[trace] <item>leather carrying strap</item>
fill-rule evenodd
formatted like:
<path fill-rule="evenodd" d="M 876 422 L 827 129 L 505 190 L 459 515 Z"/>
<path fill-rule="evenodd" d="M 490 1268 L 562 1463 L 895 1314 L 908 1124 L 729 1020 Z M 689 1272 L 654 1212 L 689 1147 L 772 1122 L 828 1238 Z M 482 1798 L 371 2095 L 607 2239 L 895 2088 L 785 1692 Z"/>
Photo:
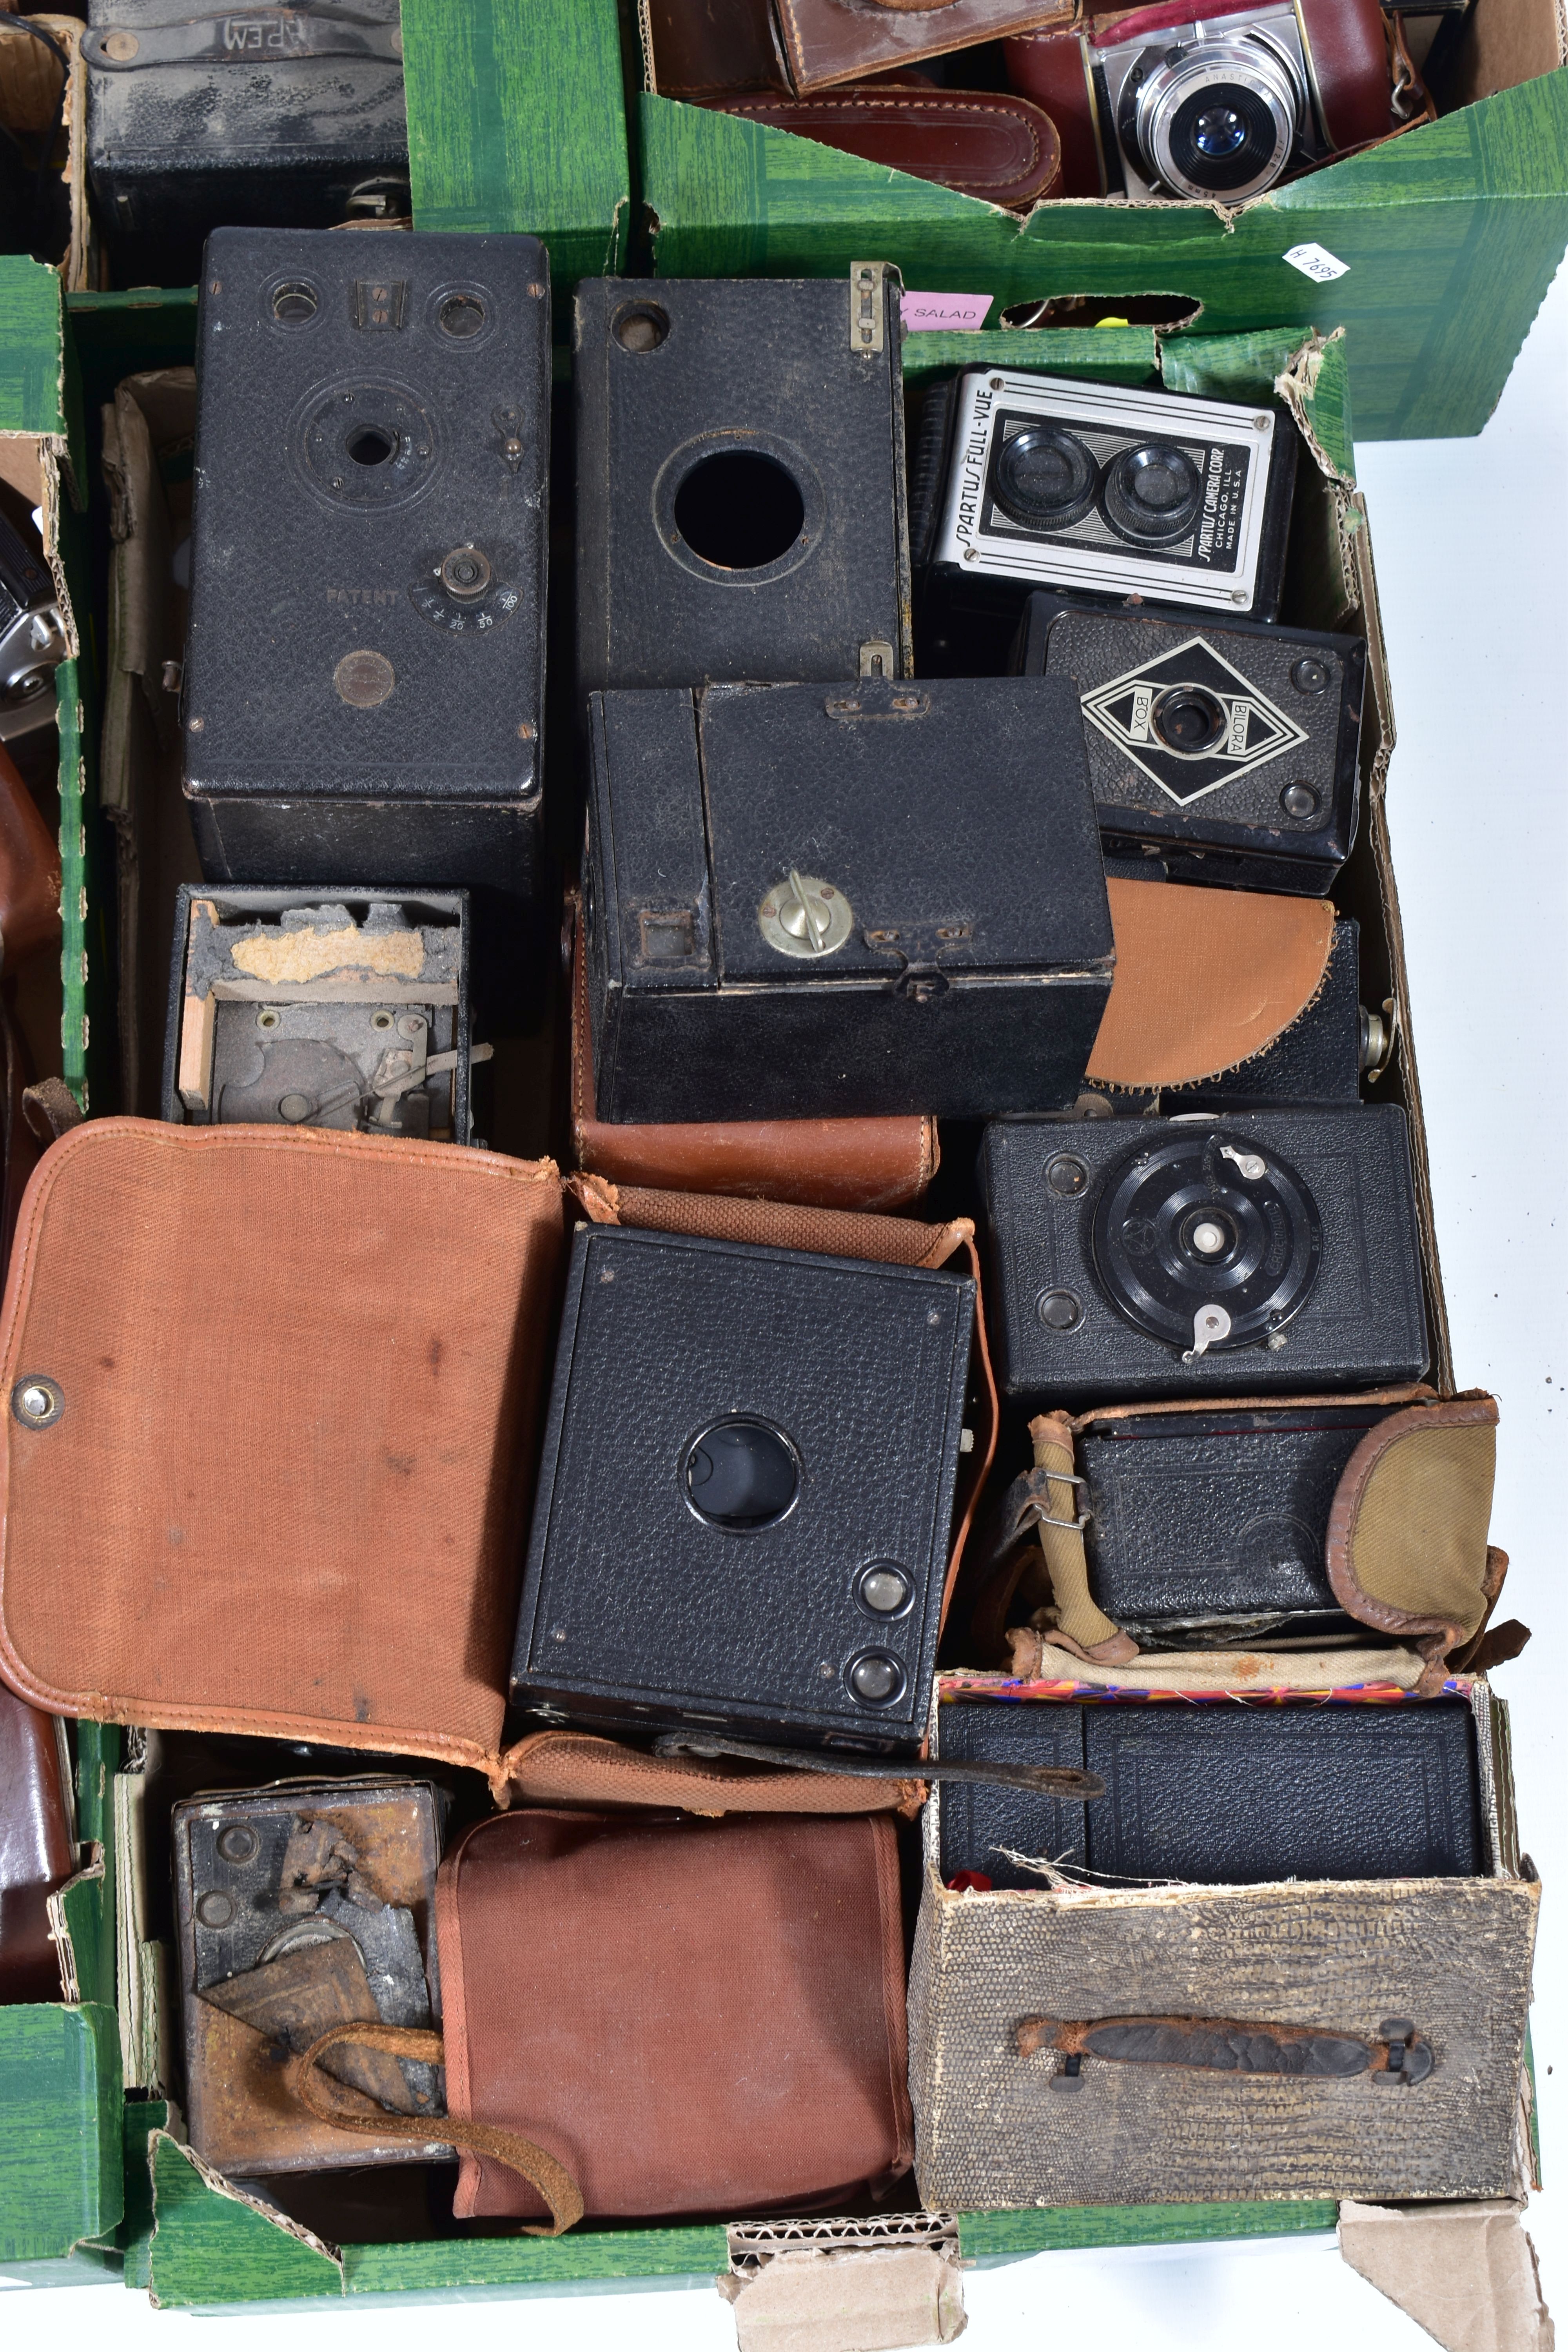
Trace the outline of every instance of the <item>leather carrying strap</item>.
<path fill-rule="evenodd" d="M 1138 2064 L 1172 2065 L 1253 2075 L 1283 2075 L 1300 2079 L 1343 2080 L 1368 2074 L 1386 2086 L 1414 2087 L 1432 2074 L 1435 2063 L 1431 2047 L 1408 2019 L 1384 2020 L 1378 2038 L 1279 2024 L 1174 2017 L 1122 2017 L 1077 2022 L 1033 2016 L 1016 2027 L 1016 2048 L 1025 2058 L 1047 2049 L 1063 2053 L 1066 2063 L 1054 2078 L 1054 2087 L 1079 2087 L 1084 2056 Z"/>
<path fill-rule="evenodd" d="M 915 1768 L 923 1780 L 1005 1785 L 1070 1801 L 1086 1801 L 1104 1794 L 1104 1782 L 1095 1774 L 1071 1768 L 987 1762 L 946 1761 L 923 1757 L 915 1767 L 894 1760 L 845 1755 L 842 1751 L 818 1757 L 808 1751 L 689 1733 L 665 1735 L 654 1743 L 654 1755 L 666 1758 L 687 1753 L 703 1757 L 731 1756 L 817 1773 L 877 1780 L 902 1780 Z"/>
<path fill-rule="evenodd" d="M 1058 1646 L 1094 1664 L 1127 1664 L 1139 1654 L 1135 1642 L 1099 1609 L 1090 1593 L 1082 1528 L 1086 1517 L 1079 1500 L 1083 1487 L 1076 1474 L 1071 1423 L 1064 1413 L 1038 1415 L 1030 1424 L 1036 1467 L 1013 1481 L 991 1523 L 987 1541 L 972 1571 L 979 1595 L 972 1619 L 972 1642 L 988 1656 L 1004 1657 L 1009 1614 L 1019 1589 L 1035 1562 L 1034 1550 L 1024 1549 L 1032 1531 L 1037 1531 L 1058 1621 L 1052 1639 Z"/>
<path fill-rule="evenodd" d="M 319 2063 L 331 2048 L 349 2042 L 392 2055 L 438 2066 L 446 2063 L 442 2035 L 433 2032 L 374 2023 L 347 2022 L 331 2026 L 303 2054 L 291 2059 L 285 2075 L 289 2089 L 315 2117 L 333 2127 L 377 2137 L 403 2137 L 428 2144 L 437 2133 L 443 2142 L 489 2157 L 523 2178 L 542 2196 L 552 2215 L 551 2224 L 520 2224 L 520 2234 L 557 2237 L 581 2221 L 584 2209 L 583 2196 L 571 2174 L 552 2155 L 522 2135 L 473 2120 L 447 2116 L 441 2119 L 349 2111 L 324 2090 L 331 2078 L 319 2072 Z"/>

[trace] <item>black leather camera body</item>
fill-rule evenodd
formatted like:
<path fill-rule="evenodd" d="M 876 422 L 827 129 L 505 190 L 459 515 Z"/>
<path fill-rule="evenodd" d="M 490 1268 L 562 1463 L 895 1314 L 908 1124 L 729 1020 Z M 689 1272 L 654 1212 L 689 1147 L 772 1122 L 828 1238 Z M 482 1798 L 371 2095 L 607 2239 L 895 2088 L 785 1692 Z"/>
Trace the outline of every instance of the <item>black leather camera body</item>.
<path fill-rule="evenodd" d="M 1215 1639 L 1254 1641 L 1286 1625 L 1303 1635 L 1343 1631 L 1351 1625 L 1331 1589 L 1325 1562 L 1329 1519 L 1341 1479 L 1361 1440 L 1399 1403 L 1370 1397 L 1367 1401 L 1111 1413 L 1079 1427 L 1075 1439 L 1090 1591 L 1100 1608 L 1144 1648 L 1204 1646 Z"/>
<path fill-rule="evenodd" d="M 986 1128 L 980 1161 L 996 1281 L 991 1290 L 993 1348 L 1002 1389 L 1018 1401 L 1090 1403 L 1174 1396 L 1366 1387 L 1421 1378 L 1428 1364 L 1417 1227 L 1405 1115 L 1386 1104 L 1080 1121 L 1000 1119 Z"/>
<path fill-rule="evenodd" d="M 948 1554 L 975 1296 L 967 1276 L 641 1230 L 586 1227 L 574 1237 L 528 1552 L 510 1685 L 515 1706 L 595 1724 L 707 1726 L 801 1743 L 895 1752 L 918 1746 L 925 1728 Z"/>
<path fill-rule="evenodd" d="M 1070 675 L 1079 688 L 1097 808 L 1108 859 L 1148 860 L 1152 873 L 1169 879 L 1306 895 L 1326 894 L 1354 842 L 1359 803 L 1359 751 L 1366 650 L 1359 638 L 1252 624 L 1093 610 L 1038 591 L 1028 598 L 1015 660 L 1021 672 Z"/>
<path fill-rule="evenodd" d="M 121 283 L 186 284 L 198 276 L 203 238 L 216 227 L 311 226 L 404 215 L 409 211 L 407 142 L 398 0 L 312 0 L 306 8 L 264 4 L 226 13 L 202 13 L 187 0 L 89 0 L 81 52 L 87 68 L 89 171 L 96 205 Z"/>
<path fill-rule="evenodd" d="M 965 1871 L 984 1874 L 995 1888 L 1045 1888 L 1047 1878 L 1013 1857 L 1041 1858 L 1110 1878 L 1172 1879 L 1197 1885 L 1247 1885 L 1271 1881 L 1483 1875 L 1488 1868 L 1472 1710 L 1463 1698 L 1423 1702 L 1242 1706 L 1222 1700 L 1205 1704 L 944 1701 L 934 1712 L 936 1754 L 950 1759 L 1086 1769 L 1104 1780 L 1105 1795 L 1079 1805 L 996 1784 L 943 1784 L 938 1795 L 940 1865 L 944 1882 Z"/>
<path fill-rule="evenodd" d="M 590 705 L 593 770 L 585 916 L 597 1115 L 611 1121 L 682 1121 L 908 1114 L 974 1117 L 1003 1108 L 1059 1108 L 1075 1099 L 1110 990 L 1114 941 L 1071 682 L 1039 678 L 719 687 L 596 695 Z"/>
<path fill-rule="evenodd" d="M 836 680 L 858 676 L 904 677 L 911 667 L 899 288 L 895 272 L 869 263 L 836 280 L 585 280 L 576 291 L 575 323 L 578 677 L 580 690 L 699 685 L 707 679 Z"/>
<path fill-rule="evenodd" d="M 358 873 L 388 887 L 470 888 L 477 907 L 532 898 L 540 862 L 550 369 L 550 296 L 545 248 L 531 236 L 415 234 L 362 236 L 321 231 L 217 230 L 208 241 L 198 313 L 198 409 L 188 638 L 182 701 L 185 784 L 207 879 L 328 887 Z"/>
<path fill-rule="evenodd" d="M 177 898 L 163 1077 L 163 1118 L 186 1125 L 278 1124 L 466 1142 L 470 1139 L 469 922 L 467 893 L 342 888 L 329 893 L 216 885 L 181 887 Z"/>

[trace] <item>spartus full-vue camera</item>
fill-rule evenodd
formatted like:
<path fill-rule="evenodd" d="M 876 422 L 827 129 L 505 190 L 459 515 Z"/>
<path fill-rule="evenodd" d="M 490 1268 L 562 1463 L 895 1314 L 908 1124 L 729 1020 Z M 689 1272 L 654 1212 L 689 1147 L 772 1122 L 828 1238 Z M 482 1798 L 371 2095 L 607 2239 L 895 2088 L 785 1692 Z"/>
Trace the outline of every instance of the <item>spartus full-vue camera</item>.
<path fill-rule="evenodd" d="M 1006 44 L 1007 73 L 1014 88 L 1047 109 L 1061 139 L 1064 194 L 1070 196 L 1173 197 L 1237 204 L 1262 194 L 1281 178 L 1397 128 L 1383 8 L 1377 0 L 1247 0 L 1229 7 L 1186 0 L 1186 5 L 1138 10 L 1107 25 L 1015 37 Z"/>
<path fill-rule="evenodd" d="M 510 1679 L 516 1706 L 594 1723 L 705 1725 L 802 1743 L 893 1752 L 919 1746 L 928 1714 L 961 1442 L 976 1286 L 959 1275 L 640 1230 L 587 1226 L 574 1240 Z"/>
<path fill-rule="evenodd" d="M 1360 638 L 1246 623 L 1190 620 L 1089 609 L 1038 591 L 1029 597 L 1014 659 L 1022 674 L 1068 674 L 1079 688 L 1096 805 L 1108 858 L 1149 856 L 1167 878 L 1309 895 L 1326 894 L 1353 845 L 1359 807 L 1359 751 L 1366 650 Z"/>
<path fill-rule="evenodd" d="M 913 542 L 934 579 L 958 601 L 1016 602 L 1025 588 L 1050 586 L 1118 602 L 1131 595 L 1236 617 L 1272 620 L 1279 607 L 1300 436 L 1284 411 L 1026 373 L 973 369 L 928 394 L 918 430 L 920 497 L 910 512 Z"/>
<path fill-rule="evenodd" d="M 1079 1122 L 999 1119 L 986 1129 L 980 1162 L 996 1282 L 987 1292 L 998 1381 L 1008 1395 L 1026 1402 L 1086 1402 L 1244 1391 L 1365 1386 L 1419 1378 L 1427 1367 L 1427 1346 L 1406 1119 L 1399 1106 L 1385 1104 Z"/>

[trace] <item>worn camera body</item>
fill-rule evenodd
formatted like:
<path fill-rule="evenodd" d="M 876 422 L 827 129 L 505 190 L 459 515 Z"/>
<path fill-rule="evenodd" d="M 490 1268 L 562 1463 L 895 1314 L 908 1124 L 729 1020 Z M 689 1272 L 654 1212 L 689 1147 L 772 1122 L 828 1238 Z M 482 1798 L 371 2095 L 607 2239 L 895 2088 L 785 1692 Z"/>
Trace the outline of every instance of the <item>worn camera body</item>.
<path fill-rule="evenodd" d="M 943 1784 L 935 1797 L 940 1868 L 945 1881 L 964 1871 L 984 1874 L 994 1888 L 1046 1888 L 1047 1875 L 1014 1859 L 1020 1855 L 1107 1877 L 1234 1885 L 1278 1881 L 1483 1875 L 1488 1868 L 1474 1720 L 1465 1699 L 1392 1705 L 1201 1705 L 946 1701 L 934 1711 L 935 1749 L 942 1758 L 1085 1769 L 1104 1780 L 1105 1795 L 1079 1806 L 996 1784 Z"/>
<path fill-rule="evenodd" d="M 1406 1117 L 1397 1105 L 1382 1104 L 1079 1122 L 996 1120 L 985 1129 L 980 1163 L 996 1280 L 991 1293 L 993 1351 L 1003 1390 L 1018 1400 L 1095 1402 L 1172 1396 L 1377 1385 L 1421 1378 L 1428 1359 Z"/>
<path fill-rule="evenodd" d="M 470 888 L 479 908 L 530 900 L 540 876 L 551 310 L 545 248 L 531 236 L 224 230 L 209 238 L 198 310 L 198 412 L 188 637 L 182 702 L 185 788 L 206 878 L 321 887 L 362 874 L 392 887 Z"/>
<path fill-rule="evenodd" d="M 53 577 L 40 551 L 27 544 L 22 534 L 0 511 L 0 712 L 43 696 L 52 681 L 52 671 L 68 652 L 68 641 Z"/>
<path fill-rule="evenodd" d="M 589 1226 L 574 1239 L 510 1678 L 513 1704 L 530 1713 L 629 1726 L 700 1725 L 791 1742 L 900 1753 L 923 1737 L 942 1604 L 975 1297 L 973 1281 L 949 1273 L 637 1230 Z"/>
<path fill-rule="evenodd" d="M 1360 1001 L 1359 923 L 1347 917 L 1333 925 L 1326 971 L 1316 997 L 1272 1043 L 1216 1076 L 1161 1088 L 1158 1109 L 1168 1117 L 1201 1110 L 1267 1109 L 1275 1107 L 1358 1103 L 1363 1076 L 1382 1074 L 1392 1042 L 1392 1022 L 1363 1006 Z"/>
<path fill-rule="evenodd" d="M 1380 0 L 1242 0 L 1226 6 L 1185 0 L 1185 4 L 1129 13 L 1109 25 L 1009 41 L 1006 69 L 1015 89 L 1047 106 L 1062 139 L 1066 194 L 1081 197 L 1122 194 L 1136 202 L 1162 196 L 1238 205 L 1262 194 L 1284 177 L 1394 129 L 1391 76 Z"/>
<path fill-rule="evenodd" d="M 959 599 L 1017 599 L 1026 588 L 1047 586 L 1116 601 L 1134 596 L 1207 613 L 1271 621 L 1279 609 L 1300 436 L 1283 411 L 1026 373 L 972 369 L 930 394 L 921 424 L 922 496 L 942 496 L 940 518 L 915 533 L 939 583 Z M 939 440 L 946 461 L 934 461 Z"/>
<path fill-rule="evenodd" d="M 277 1124 L 463 1142 L 471 1139 L 468 894 L 340 890 L 326 898 L 302 890 L 182 886 L 177 899 L 163 1083 L 163 1118 L 190 1125 Z"/>
<path fill-rule="evenodd" d="M 81 52 L 88 70 L 88 151 L 91 189 L 121 281 L 179 285 L 197 278 L 204 237 L 216 227 L 311 226 L 406 215 L 409 210 L 407 143 L 398 0 L 313 0 L 307 9 L 264 4 L 226 13 L 201 14 L 185 0 L 89 0 Z"/>
<path fill-rule="evenodd" d="M 1099 1607 L 1145 1650 L 1250 1643 L 1286 1627 L 1309 1636 L 1352 1628 L 1330 1584 L 1325 1558 L 1330 1515 L 1344 1469 L 1366 1433 L 1407 1400 L 1407 1393 L 1343 1402 L 1294 1402 L 1289 1405 L 1116 1412 L 1088 1420 L 1074 1435 L 1090 1591 Z"/>
<path fill-rule="evenodd" d="M 905 494 L 899 280 L 883 264 L 862 264 L 838 280 L 584 280 L 575 297 L 577 608 L 579 689 L 694 686 L 710 679 L 821 680 L 909 675 L 910 589 Z"/>
<path fill-rule="evenodd" d="M 1108 858 L 1148 858 L 1167 879 L 1305 895 L 1326 894 L 1353 845 L 1359 808 L 1359 751 L 1366 648 L 1359 638 L 1265 625 L 1100 611 L 1038 592 L 1028 598 L 1014 659 L 1022 674 L 1069 675 L 1079 688 L 1096 805 Z"/>
<path fill-rule="evenodd" d="M 189 1800 L 174 1806 L 172 1825 L 187 2115 L 192 2146 L 211 2165 L 243 2177 L 449 2158 L 438 2128 L 443 2108 L 437 2069 L 353 2044 L 328 2053 L 324 2070 L 395 2114 L 431 2118 L 429 2140 L 353 2134 L 320 2122 L 287 2091 L 283 2067 L 333 2024 L 352 2021 L 428 2029 L 440 2016 L 433 1901 L 446 1801 L 427 1783 L 366 1779 L 279 1783 L 268 1788 Z"/>
<path fill-rule="evenodd" d="M 1069 681 L 1039 678 L 747 686 L 595 696 L 590 709 L 593 767 L 585 920 L 597 1113 L 606 1120 L 666 1122 L 910 1114 L 973 1117 L 1001 1108 L 1063 1108 L 1077 1094 L 1110 987 L 1113 940 L 1075 695 Z"/>

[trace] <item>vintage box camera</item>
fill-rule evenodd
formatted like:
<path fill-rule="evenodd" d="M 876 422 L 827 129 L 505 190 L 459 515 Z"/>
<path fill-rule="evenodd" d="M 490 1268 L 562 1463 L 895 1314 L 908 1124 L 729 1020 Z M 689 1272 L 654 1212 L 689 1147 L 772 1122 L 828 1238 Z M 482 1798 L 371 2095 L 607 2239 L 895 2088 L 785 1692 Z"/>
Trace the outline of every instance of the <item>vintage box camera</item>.
<path fill-rule="evenodd" d="M 1289 1705 L 1257 1708 L 1214 1705 L 946 1701 L 933 1714 L 941 1757 L 1083 1768 L 1103 1779 L 1105 1794 L 1080 1806 L 995 1784 L 944 1784 L 940 1793 L 940 1858 L 942 1879 L 974 1871 L 998 1888 L 1045 1888 L 1047 1874 L 1023 1866 L 1019 1855 L 1107 1877 L 1237 1885 L 1270 1881 L 1479 1875 L 1487 1871 L 1472 1708 L 1463 1698 L 1391 1705 Z"/>
<path fill-rule="evenodd" d="M 799 1743 L 892 1752 L 917 1747 L 924 1732 L 942 1602 L 975 1297 L 974 1282 L 952 1274 L 638 1230 L 587 1227 L 574 1237 L 528 1553 L 510 1686 L 517 1707 L 596 1723 L 703 1725 Z"/>
<path fill-rule="evenodd" d="M 1236 205 L 1259 195 L 1283 177 L 1396 129 L 1383 8 L 1377 0 L 1245 0 L 1211 7 L 1201 0 L 1125 15 L 1110 24 L 1012 39 L 1006 46 L 1007 72 L 1014 88 L 1047 107 L 1062 140 L 1065 194 L 1078 198 L 1122 194 L 1135 201 L 1163 196 Z"/>
<path fill-rule="evenodd" d="M 1331 1587 L 1325 1561 L 1329 1517 L 1342 1476 L 1363 1437 L 1405 1400 L 1116 1413 L 1088 1422 L 1075 1435 L 1090 1592 L 1099 1607 L 1145 1650 L 1252 1643 L 1286 1627 L 1308 1636 L 1353 1629 Z"/>
<path fill-rule="evenodd" d="M 1354 842 L 1359 803 L 1359 747 L 1365 667 L 1365 644 L 1357 638 L 1253 624 L 1208 622 L 1086 609 L 1040 591 L 1028 598 L 1014 661 L 1023 674 L 1068 674 L 1079 687 L 1097 810 L 1109 858 L 1149 858 L 1166 878 L 1307 895 L 1326 894 Z"/>
<path fill-rule="evenodd" d="M 585 913 L 597 1109 L 607 1120 L 685 1121 L 909 1114 L 973 1117 L 1005 1108 L 1057 1109 L 1075 1098 L 1110 988 L 1112 935 L 1075 692 L 1069 681 L 1040 678 L 721 687 L 597 696 L 591 700 L 593 772 Z"/>
<path fill-rule="evenodd" d="M 1284 411 L 1026 373 L 973 369 L 930 392 L 920 422 L 921 489 L 912 520 L 916 546 L 954 600 L 1010 604 L 1030 586 L 1050 586 L 1115 600 L 1135 596 L 1235 617 L 1273 620 L 1279 600 L 1300 436 Z"/>
<path fill-rule="evenodd" d="M 992 1298 L 994 1355 L 1003 1390 L 1019 1400 L 1091 1402 L 1242 1391 L 1369 1386 L 1422 1377 L 1428 1360 L 1406 1117 L 1390 1104 L 1081 1122 L 998 1120 L 985 1129 L 980 1162 L 996 1280 Z"/>
<path fill-rule="evenodd" d="M 202 239 L 217 226 L 330 226 L 343 221 L 396 217 L 409 212 L 407 142 L 398 0 L 313 0 L 307 9 L 264 4 L 228 13 L 202 14 L 186 0 L 89 0 L 81 55 L 88 70 L 88 149 L 91 188 L 121 282 L 184 285 L 199 276 Z"/>
<path fill-rule="evenodd" d="M 578 673 L 580 689 L 697 685 L 708 679 L 795 680 L 908 676 L 910 598 L 898 277 L 879 263 L 856 266 L 847 280 L 584 280 L 575 294 L 576 493 Z"/>
<path fill-rule="evenodd" d="M 185 1801 L 174 1806 L 172 1823 L 187 2114 L 193 2147 L 223 2172 L 244 2177 L 381 2164 L 449 2160 L 438 2126 L 444 2108 L 437 2069 L 351 2043 L 328 2054 L 325 2071 L 397 2115 L 430 2117 L 429 2140 L 353 2134 L 320 2122 L 286 2090 L 284 2064 L 333 2024 L 352 2021 L 428 2029 L 440 2016 L 433 1905 L 446 1800 L 428 1783 L 364 1779 L 291 1783 Z"/>
<path fill-rule="evenodd" d="M 545 249 L 533 237 L 412 234 L 370 238 L 316 231 L 217 230 L 208 242 L 197 318 L 199 395 L 188 635 L 182 704 L 185 789 L 207 879 L 321 887 L 357 873 L 394 887 L 471 888 L 477 902 L 529 900 L 540 865 L 551 309 Z"/>
<path fill-rule="evenodd" d="M 469 1095 L 468 910 L 466 893 L 399 894 L 343 889 L 324 903 L 306 891 L 182 887 L 177 898 L 162 1115 L 173 1123 L 305 1125 L 467 1143 L 471 1134 Z"/>

